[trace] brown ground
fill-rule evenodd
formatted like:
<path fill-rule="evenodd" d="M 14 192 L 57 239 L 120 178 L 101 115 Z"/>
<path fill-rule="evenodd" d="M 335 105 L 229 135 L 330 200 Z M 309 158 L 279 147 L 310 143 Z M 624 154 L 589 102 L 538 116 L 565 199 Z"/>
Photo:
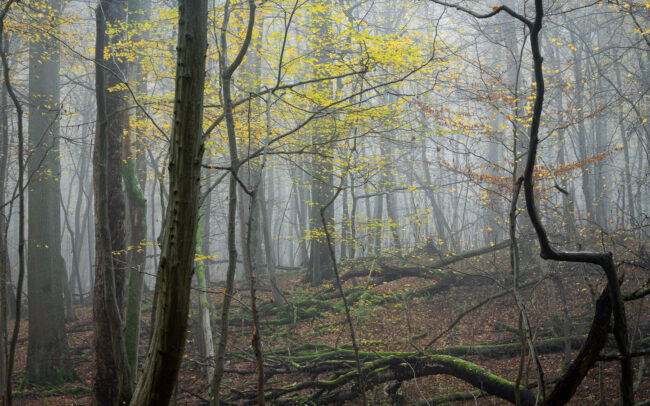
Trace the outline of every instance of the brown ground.
<path fill-rule="evenodd" d="M 356 331 L 364 350 L 399 350 L 410 351 L 421 348 L 455 319 L 457 314 L 478 301 L 500 290 L 496 284 L 487 283 L 482 286 L 459 287 L 433 297 L 392 303 L 356 305 L 353 311 L 356 317 Z M 68 325 L 68 338 L 75 369 L 81 381 L 66 384 L 64 388 L 18 387 L 23 375 L 26 353 L 27 325 L 23 322 L 16 357 L 16 373 L 14 379 L 17 405 L 88 405 L 92 371 L 92 334 L 91 309 L 86 306 L 75 309 L 79 320 Z M 517 311 L 512 298 L 508 296 L 496 300 L 466 316 L 460 323 L 436 343 L 435 347 L 465 344 L 514 342 L 515 334 L 496 327 L 504 324 L 517 326 Z M 262 325 L 264 350 L 295 348 L 306 343 L 323 343 L 338 347 L 351 341 L 343 314 L 326 314 L 299 322 L 293 329 L 286 325 Z M 562 280 L 568 291 L 570 315 L 575 329 L 584 332 L 593 314 L 592 289 L 598 294 L 605 284 L 597 273 L 576 270 L 572 273 L 566 272 Z M 552 284 L 546 280 L 533 290 L 524 291 L 534 335 L 540 339 L 553 336 L 554 315 L 559 314 L 560 301 Z M 600 404 L 613 404 L 617 398 L 618 365 L 612 361 L 592 370 L 580 387 L 571 404 L 577 405 Z M 178 404 L 199 404 L 206 395 L 208 384 L 203 372 L 193 332 L 189 337 L 177 396 Z M 448 393 L 475 390 L 461 381 L 447 376 L 420 378 L 403 383 L 402 391 L 408 402 Z M 494 360 L 469 357 L 467 359 L 506 379 L 515 380 L 519 359 Z M 405 278 L 394 282 L 368 287 L 382 297 L 410 289 L 414 290 L 433 282 L 418 278 Z M 224 383 L 222 394 L 232 390 L 253 390 L 255 376 L 229 373 Z M 631 323 L 638 319 L 642 327 L 650 327 L 650 306 L 647 300 L 628 305 L 627 309 Z M 231 329 L 231 349 L 250 352 L 250 327 L 244 325 Z M 557 377 L 562 371 L 562 353 L 540 357 L 546 378 Z M 455 268 L 464 272 L 482 272 L 494 268 L 493 257 L 459 263 Z M 628 269 L 623 290 L 630 291 L 647 280 L 647 271 Z M 281 285 L 286 290 L 300 289 L 314 292 L 318 290 L 301 283 L 299 274 L 282 276 Z M 370 404 L 390 404 L 381 384 L 368 393 Z M 646 375 L 636 396 L 637 401 L 650 399 L 650 377 L 646 367 Z M 267 385 L 277 387 L 295 382 L 303 378 L 299 376 L 283 376 L 270 379 Z M 491 397 L 456 403 L 466 405 L 485 405 L 504 404 L 502 400 Z M 251 362 L 232 359 L 227 369 L 252 370 L 255 365 Z M 241 282 L 237 298 L 246 302 L 247 287 Z M 523 377 L 530 381 L 536 380 L 533 369 L 529 368 Z M 215 307 L 221 300 L 221 294 L 210 294 Z M 259 297 L 270 298 L 269 292 L 262 288 Z M 149 312 L 146 312 L 144 325 L 148 327 Z M 498 274 L 491 270 L 489 275 L 499 280 Z M 364 286 L 366 279 L 356 281 Z M 81 393 L 69 394 L 75 388 Z M 141 357 L 147 351 L 141 347 Z"/>

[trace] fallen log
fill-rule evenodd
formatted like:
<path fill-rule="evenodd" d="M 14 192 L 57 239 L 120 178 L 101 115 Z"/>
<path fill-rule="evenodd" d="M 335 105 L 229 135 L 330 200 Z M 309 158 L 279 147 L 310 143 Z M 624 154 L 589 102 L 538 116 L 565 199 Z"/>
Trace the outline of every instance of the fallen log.
<path fill-rule="evenodd" d="M 498 243 L 480 247 L 456 253 L 451 253 L 429 264 L 418 266 L 413 266 L 399 267 L 380 262 L 379 269 L 368 269 L 360 267 L 352 269 L 341 276 L 341 280 L 348 280 L 355 277 L 366 277 L 372 273 L 373 278 L 380 282 L 388 282 L 406 277 L 420 277 L 430 279 L 439 279 L 448 277 L 449 273 L 439 269 L 457 262 L 500 250 L 509 247 L 509 240 L 505 240 Z"/>
<path fill-rule="evenodd" d="M 455 357 L 447 355 L 413 355 L 405 357 L 401 355 L 380 358 L 370 362 L 364 362 L 362 369 L 367 389 L 386 382 L 397 381 L 404 381 L 419 377 L 445 374 L 458 378 L 489 394 L 513 403 L 515 398 L 515 384 L 494 374 L 471 362 Z M 330 379 L 309 381 L 283 388 L 266 390 L 265 400 L 277 404 L 293 404 L 297 401 L 312 404 L 324 405 L 329 404 L 341 404 L 355 399 L 360 396 L 360 391 L 357 385 L 357 369 L 352 369 L 345 373 L 336 375 Z M 253 404 L 257 402 L 255 390 L 245 392 L 237 392 L 234 397 L 225 399 L 230 402 L 245 400 L 242 404 Z M 536 397 L 534 392 L 521 387 L 519 391 L 522 405 L 534 405 Z M 280 398 L 286 395 L 310 390 L 312 393 L 300 399 L 293 398 L 284 400 Z"/>

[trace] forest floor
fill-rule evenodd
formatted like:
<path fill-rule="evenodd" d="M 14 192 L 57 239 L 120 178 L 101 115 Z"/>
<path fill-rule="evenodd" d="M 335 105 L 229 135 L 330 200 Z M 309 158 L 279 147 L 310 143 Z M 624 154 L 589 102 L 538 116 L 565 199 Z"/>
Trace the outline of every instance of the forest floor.
<path fill-rule="evenodd" d="M 364 353 L 381 355 L 387 352 L 419 353 L 453 346 L 516 343 L 519 338 L 514 326 L 518 325 L 517 307 L 511 294 L 505 294 L 476 308 L 451 327 L 458 315 L 484 300 L 507 289 L 507 252 L 501 252 L 459 262 L 445 269 L 453 275 L 478 275 L 482 278 L 428 295 L 412 293 L 442 283 L 431 278 L 409 277 L 376 284 L 374 275 L 348 280 L 344 286 L 351 291 L 351 311 L 360 348 Z M 336 363 L 344 371 L 356 371 L 351 358 L 328 358 L 340 348 L 350 348 L 350 335 L 341 301 L 332 283 L 316 288 L 303 283 L 299 272 L 281 273 L 280 285 L 286 297 L 294 304 L 288 316 L 270 304 L 271 295 L 267 280 L 261 279 L 259 294 L 260 308 L 268 313 L 261 316 L 262 343 L 267 367 L 266 389 L 286 387 L 316 380 L 331 379 L 336 368 L 318 368 Z M 554 270 L 561 275 L 560 285 L 544 277 L 536 262 L 529 267 L 523 279 L 533 283 L 521 292 L 525 300 L 534 340 L 540 341 L 563 335 L 563 306 L 559 286 L 563 287 L 573 336 L 585 334 L 593 316 L 594 301 L 606 283 L 596 270 L 566 266 Z M 27 349 L 27 324 L 23 323 L 16 355 L 15 392 L 17 405 L 88 405 L 92 375 L 92 308 L 87 305 L 76 307 L 77 320 L 67 325 L 71 358 L 79 379 L 59 387 L 37 387 L 22 385 Z M 246 308 L 249 302 L 247 282 L 241 281 L 236 284 L 226 369 L 227 373 L 221 393 L 234 404 L 246 403 L 255 389 L 255 366 L 250 343 L 251 327 Z M 375 385 L 367 391 L 368 404 L 410 404 L 429 398 L 429 404 L 441 404 L 455 396 L 464 396 L 466 400 L 453 402 L 460 405 L 494 405 L 508 402 L 485 394 L 457 378 L 441 374 L 405 380 L 392 401 L 386 391 L 389 386 L 385 383 Z M 196 310 L 193 310 L 181 375 L 176 395 L 177 404 L 204 404 L 209 387 L 205 372 L 206 361 L 199 354 Z M 613 404 L 618 397 L 619 368 L 617 362 L 600 362 L 584 379 L 570 405 Z M 511 381 L 515 381 L 520 363 L 519 356 L 489 357 L 469 353 L 461 359 L 476 363 L 490 372 Z M 630 321 L 642 334 L 635 339 L 647 344 L 650 327 L 648 300 L 626 304 Z M 539 356 L 545 377 L 550 382 L 562 374 L 564 352 L 560 350 Z M 647 282 L 648 273 L 639 268 L 627 268 L 623 292 L 630 292 Z M 141 359 L 145 357 L 151 306 L 151 294 L 144 305 Z M 214 285 L 209 289 L 213 324 L 218 317 L 221 285 Z M 647 367 L 635 400 L 650 399 L 650 374 Z M 527 357 L 521 382 L 536 383 L 534 366 Z M 316 392 L 312 389 L 294 392 L 294 404 L 301 404 Z M 449 330 L 429 347 L 429 342 L 445 330 Z M 616 351 L 611 342 L 606 351 Z M 424 263 L 431 259 L 421 258 L 415 262 Z M 199 302 L 194 297 L 193 308 Z M 393 265 L 401 260 L 391 260 Z"/>

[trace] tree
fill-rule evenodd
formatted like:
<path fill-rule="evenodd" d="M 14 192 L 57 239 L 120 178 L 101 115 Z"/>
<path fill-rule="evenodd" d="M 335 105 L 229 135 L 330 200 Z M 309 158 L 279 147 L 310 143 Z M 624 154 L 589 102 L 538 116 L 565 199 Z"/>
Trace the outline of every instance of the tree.
<path fill-rule="evenodd" d="M 5 208 L 5 193 L 0 191 L 0 308 L 0 385 L 4 385 L 4 390 L 0 391 L 0 404 L 8 406 L 11 392 L 11 382 L 8 369 L 9 365 L 8 315 L 9 311 L 8 295 L 8 291 L 11 287 L 9 282 L 10 274 L 7 237 L 8 229 L 8 223 Z M 4 191 L 7 184 L 7 178 L 9 155 L 9 142 L 8 113 L 6 109 L 0 112 L 0 156 L 0 190 Z M 4 107 L 7 103 L 7 91 L 4 82 L 0 91 L 0 102 Z M 0 43 L 0 48 L 5 58 L 5 48 L 3 43 Z M 0 32 L 0 41 L 5 41 L 4 36 L 4 32 Z M 0 29 L 4 29 L 3 25 Z"/>
<path fill-rule="evenodd" d="M 507 6 L 494 7 L 490 13 L 478 13 L 459 5 L 435 0 L 431 0 L 435 3 L 454 8 L 480 19 L 489 18 L 501 12 L 508 14 L 525 25 L 529 31 L 535 82 L 535 94 L 530 125 L 528 131 L 529 140 L 524 172 L 516 181 L 515 185 L 523 185 L 527 213 L 540 245 L 540 255 L 542 259 L 566 262 L 589 263 L 599 266 L 607 277 L 607 287 L 601 297 L 601 301 L 607 301 L 607 316 L 611 311 L 614 316 L 614 326 L 613 331 L 621 357 L 621 369 L 620 388 L 623 405 L 634 405 L 632 366 L 629 356 L 629 344 L 625 309 L 620 289 L 616 266 L 611 253 L 606 253 L 583 251 L 569 251 L 559 250 L 552 245 L 538 211 L 534 180 L 534 176 L 540 140 L 539 135 L 542 117 L 545 93 L 543 58 L 541 53 L 540 36 L 544 14 L 543 0 L 535 0 L 534 17 L 528 18 Z M 585 357 L 577 357 L 560 380 L 548 398 L 541 400 L 546 404 L 564 404 L 572 397 L 577 387 L 596 360 L 597 355 L 604 344 L 602 337 L 597 344 L 588 338 L 582 349 L 582 355 L 586 352 L 591 354 Z M 590 339 L 597 326 L 598 312 L 591 326 Z"/>
<path fill-rule="evenodd" d="M 176 79 L 172 131 L 169 148 L 169 198 L 162 241 L 162 252 L 158 272 L 158 294 L 154 329 L 142 375 L 136 387 L 131 404 L 135 406 L 168 404 L 179 370 L 184 348 L 190 299 L 190 291 L 194 265 L 198 219 L 201 164 L 203 152 L 202 129 L 202 111 L 205 74 L 205 58 L 207 46 L 207 1 L 179 0 L 179 8 Z"/>
<path fill-rule="evenodd" d="M 145 132 L 139 125 L 144 119 L 141 109 L 138 109 L 131 139 L 127 141 L 125 148 L 125 163 L 122 168 L 126 192 L 126 197 L 130 208 L 129 215 L 130 236 L 129 247 L 127 251 L 128 263 L 132 270 L 128 276 L 128 284 L 125 323 L 125 343 L 131 376 L 137 377 L 138 352 L 140 333 L 141 307 L 144 284 L 144 275 L 146 263 L 146 248 L 145 244 L 147 235 L 146 204 L 144 193 L 146 182 L 146 172 L 143 154 Z M 130 0 L 129 5 L 129 21 L 131 25 L 130 29 L 137 32 L 144 29 L 144 24 L 150 13 L 150 1 Z M 129 79 L 136 82 L 137 96 L 146 94 L 147 89 L 146 76 L 143 67 L 143 57 L 138 57 L 135 61 L 129 64 Z M 140 34 L 136 34 L 132 40 L 139 43 L 142 39 Z"/>
<path fill-rule="evenodd" d="M 221 27 L 220 44 L 222 48 L 222 54 L 219 60 L 223 102 L 223 116 L 226 122 L 227 138 L 231 175 L 229 181 L 227 232 L 228 264 L 226 279 L 226 286 L 222 308 L 220 333 L 216 356 L 216 363 L 214 373 L 210 383 L 210 406 L 220 405 L 219 392 L 224 371 L 226 348 L 228 338 L 229 312 L 233 288 L 237 257 L 237 251 L 235 240 L 237 197 L 237 173 L 241 165 L 238 153 L 231 89 L 233 76 L 242 63 L 250 45 L 255 23 L 255 13 L 256 9 L 254 0 L 248 0 L 249 15 L 245 38 L 233 61 L 229 64 L 227 49 L 227 32 L 230 16 L 230 0 L 226 0 L 224 8 L 224 19 Z M 247 258 L 250 262 L 250 253 Z M 248 243 L 250 249 L 250 239 Z"/>
<path fill-rule="evenodd" d="M 318 285 L 325 279 L 331 279 L 334 275 L 328 244 L 325 238 L 323 217 L 328 221 L 333 221 L 333 205 L 329 205 L 324 217 L 321 214 L 321 210 L 331 199 L 333 195 L 334 169 L 332 153 L 333 149 L 332 144 L 336 135 L 331 126 L 327 125 L 328 119 L 315 123 L 313 129 L 312 142 L 314 149 L 311 165 L 311 181 L 310 224 L 311 244 L 308 280 L 314 285 Z M 316 36 L 312 37 L 315 56 L 316 60 L 314 77 L 324 76 L 324 69 L 331 61 L 331 55 L 332 37 L 330 33 L 333 29 L 330 14 L 331 2 L 327 0 L 316 2 L 316 11 L 313 17 L 314 30 Z M 332 81 L 323 81 L 316 85 L 317 91 L 324 100 L 328 101 L 332 99 Z"/>
<path fill-rule="evenodd" d="M 54 0 L 35 6 L 48 8 L 51 14 L 38 13 L 40 30 L 32 34 L 29 53 L 29 98 L 31 105 L 29 116 L 29 146 L 31 153 L 27 166 L 30 177 L 28 189 L 28 250 L 29 328 L 29 341 L 27 361 L 28 379 L 36 383 L 60 383 L 70 372 L 65 325 L 63 294 L 63 281 L 66 274 L 65 263 L 61 255 L 60 186 L 61 171 L 59 157 L 59 117 L 60 113 L 59 88 L 59 43 L 56 38 L 58 28 L 56 23 L 61 7 L 61 1 Z"/>
<path fill-rule="evenodd" d="M 95 362 L 95 374 L 93 382 L 93 405 L 107 405 L 121 404 L 129 401 L 132 393 L 132 383 L 127 359 L 122 326 L 122 308 L 125 272 L 116 272 L 116 269 L 125 269 L 123 252 L 125 247 L 124 212 L 124 198 L 121 173 L 122 159 L 122 137 L 128 125 L 128 113 L 124 106 L 124 93 L 113 89 L 124 81 L 120 75 L 124 67 L 113 54 L 107 63 L 105 56 L 108 22 L 116 24 L 125 19 L 125 2 L 121 0 L 107 0 L 100 2 L 96 10 L 97 28 L 95 52 L 96 79 L 97 119 L 93 164 L 95 207 L 95 275 L 93 309 Z"/>

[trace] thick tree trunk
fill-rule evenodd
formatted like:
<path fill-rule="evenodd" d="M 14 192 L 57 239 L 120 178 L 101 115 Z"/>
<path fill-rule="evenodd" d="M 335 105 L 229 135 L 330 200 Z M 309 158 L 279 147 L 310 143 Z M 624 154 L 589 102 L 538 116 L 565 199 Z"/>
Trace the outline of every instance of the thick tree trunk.
<path fill-rule="evenodd" d="M 143 372 L 135 391 L 131 405 L 166 405 L 169 401 L 178 376 L 184 348 L 196 243 L 201 164 L 203 154 L 202 129 L 202 110 L 205 73 L 205 58 L 207 46 L 207 1 L 179 0 L 179 25 L 174 118 L 170 143 L 169 182 L 169 197 L 163 234 L 161 261 L 159 267 L 158 293 L 156 312 L 156 321 Z"/>
<path fill-rule="evenodd" d="M 107 21 L 119 22 L 120 9 L 125 4 L 116 2 L 102 2 L 96 10 L 97 34 L 95 51 L 96 76 L 97 125 L 93 162 L 95 209 L 95 234 L 96 248 L 93 308 L 95 361 L 95 374 L 93 384 L 93 404 L 110 406 L 129 402 L 132 392 L 132 383 L 127 360 L 122 325 L 122 300 L 123 284 L 125 272 L 116 272 L 116 268 L 125 269 L 124 240 L 124 204 L 122 188 L 121 166 L 122 160 L 121 147 L 122 132 L 126 124 L 122 115 L 126 112 L 119 110 L 123 101 L 121 91 L 116 95 L 106 90 L 119 78 L 107 79 L 104 56 Z"/>
<path fill-rule="evenodd" d="M 29 330 L 27 362 L 27 378 L 34 383 L 58 383 L 69 375 L 71 366 L 68 356 L 64 309 L 62 274 L 66 272 L 61 255 L 60 212 L 60 192 L 59 129 L 59 44 L 55 37 L 56 33 L 52 32 L 41 36 L 30 43 L 29 99 L 32 103 L 29 118 L 29 145 L 31 153 L 27 168 L 31 176 L 28 192 L 28 244 Z M 60 12 L 61 4 L 59 0 L 49 0 L 48 5 L 54 13 Z M 47 25 L 50 18 L 40 13 L 42 26 Z"/>

